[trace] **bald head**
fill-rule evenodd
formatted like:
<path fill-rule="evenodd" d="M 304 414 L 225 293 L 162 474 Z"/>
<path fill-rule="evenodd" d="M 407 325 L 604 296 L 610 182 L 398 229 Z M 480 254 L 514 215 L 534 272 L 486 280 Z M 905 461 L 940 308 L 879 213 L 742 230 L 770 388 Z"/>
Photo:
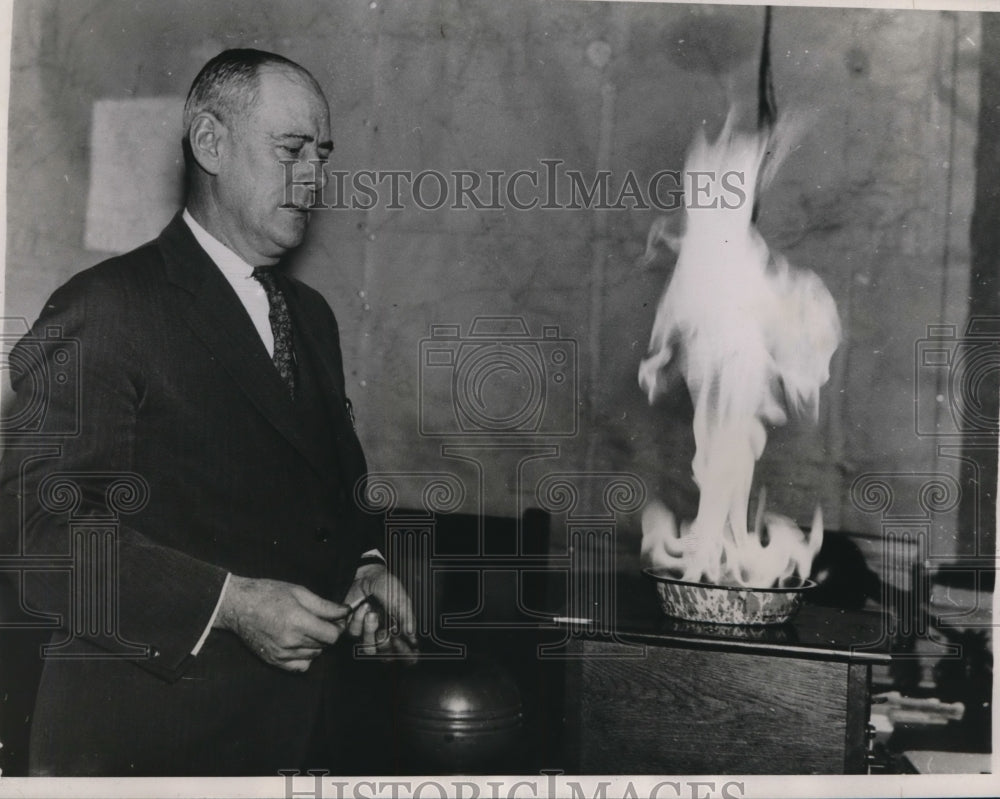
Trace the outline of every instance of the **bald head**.
<path fill-rule="evenodd" d="M 261 73 L 268 70 L 282 71 L 302 81 L 322 97 L 323 93 L 317 81 L 305 68 L 293 61 L 278 54 L 247 48 L 224 50 L 208 61 L 195 78 L 186 99 L 183 115 L 184 147 L 187 164 L 191 166 L 189 137 L 192 123 L 199 114 L 210 113 L 230 128 L 239 129 L 259 99 Z"/>
<path fill-rule="evenodd" d="M 284 253 L 302 243 L 313 203 L 327 181 L 324 166 L 333 149 L 329 106 L 315 79 L 302 67 L 280 56 L 255 50 L 230 50 L 221 54 L 205 65 L 193 84 L 185 109 L 185 154 L 187 161 L 187 209 L 203 228 L 253 266 L 276 263 Z"/>

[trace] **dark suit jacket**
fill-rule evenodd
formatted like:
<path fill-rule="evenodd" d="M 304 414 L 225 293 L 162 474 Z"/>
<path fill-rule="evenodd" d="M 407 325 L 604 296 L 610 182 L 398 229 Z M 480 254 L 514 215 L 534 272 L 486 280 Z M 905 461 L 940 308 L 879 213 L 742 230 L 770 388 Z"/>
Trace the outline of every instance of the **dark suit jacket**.
<path fill-rule="evenodd" d="M 84 488 L 84 507 L 100 512 L 108 473 L 133 473 L 149 487 L 145 507 L 122 517 L 117 537 L 117 631 L 123 640 L 148 646 L 148 658 L 107 658 L 117 647 L 83 629 L 61 653 L 80 656 L 46 661 L 32 725 L 31 770 L 41 774 L 274 774 L 278 768 L 298 768 L 334 674 L 325 655 L 306 674 L 292 674 L 264 664 L 232 633 L 214 630 L 197 658 L 189 655 L 213 613 L 226 573 L 294 581 L 329 599 L 343 599 L 362 551 L 381 544 L 369 519 L 355 509 L 352 491 L 365 472 L 364 456 L 347 413 L 337 322 L 322 296 L 298 281 L 279 275 L 293 319 L 299 363 L 309 363 L 322 395 L 333 453 L 302 422 L 242 304 L 178 215 L 156 240 L 76 275 L 50 298 L 34 328 L 36 339 L 55 326 L 63 337 L 78 340 L 80 395 L 35 379 L 19 381 L 14 415 L 44 407 L 43 432 L 72 428 L 75 414 L 81 433 L 6 449 L 3 466 L 5 552 L 19 551 L 12 537 L 22 530 L 25 554 L 66 553 L 69 547 L 71 517 L 41 507 L 36 494 L 43 479 L 56 472 L 72 473 Z M 44 571 L 26 578 L 26 602 L 35 609 L 66 614 L 68 575 Z M 50 384 L 60 365 L 47 363 Z"/>

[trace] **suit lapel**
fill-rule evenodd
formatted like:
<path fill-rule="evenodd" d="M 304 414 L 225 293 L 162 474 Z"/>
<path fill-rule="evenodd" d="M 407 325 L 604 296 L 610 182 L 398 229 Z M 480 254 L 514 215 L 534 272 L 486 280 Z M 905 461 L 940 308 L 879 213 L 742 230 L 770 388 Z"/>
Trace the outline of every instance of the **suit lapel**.
<path fill-rule="evenodd" d="M 322 471 L 323 460 L 313 444 L 299 429 L 292 400 L 265 349 L 248 314 L 224 276 L 197 243 L 187 226 L 178 214 L 157 240 L 164 257 L 168 281 L 190 293 L 193 299 L 184 308 L 185 321 L 213 354 L 222 368 L 227 371 L 265 418 L 318 470 Z"/>
<path fill-rule="evenodd" d="M 346 397 L 343 390 L 343 379 L 339 359 L 339 342 L 321 341 L 317 338 L 315 331 L 322 328 L 319 320 L 312 320 L 300 300 L 298 291 L 294 284 L 283 275 L 279 275 L 279 284 L 284 291 L 295 326 L 298 341 L 305 349 L 301 358 L 312 366 L 322 399 L 333 422 L 338 443 L 335 454 L 343 477 L 354 480 L 365 471 L 364 455 L 348 414 Z M 336 347 L 335 353 L 330 347 Z"/>

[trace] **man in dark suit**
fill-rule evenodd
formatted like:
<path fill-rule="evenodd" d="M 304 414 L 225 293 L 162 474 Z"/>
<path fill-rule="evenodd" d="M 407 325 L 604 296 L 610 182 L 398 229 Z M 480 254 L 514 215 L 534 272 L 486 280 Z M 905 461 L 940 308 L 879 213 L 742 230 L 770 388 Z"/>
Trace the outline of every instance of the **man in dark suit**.
<path fill-rule="evenodd" d="M 30 343 L 53 333 L 78 343 L 79 395 L 22 374 L 12 416 L 45 408 L 37 442 L 8 444 L 2 466 L 4 551 L 45 557 L 69 551 L 74 521 L 105 515 L 122 476 L 133 495 L 115 535 L 116 557 L 101 562 L 118 584 L 109 589 L 117 617 L 113 636 L 70 617 L 70 583 L 80 601 L 83 561 L 70 576 L 43 570 L 23 577 L 24 607 L 69 618 L 77 628 L 53 635 L 64 644 L 45 662 L 31 728 L 31 773 L 41 775 L 273 774 L 280 768 L 329 767 L 324 745 L 348 720 L 336 716 L 337 668 L 331 647 L 347 632 L 369 653 L 411 651 L 415 627 L 409 600 L 378 554 L 381 532 L 354 499 L 367 469 L 345 392 L 337 322 L 321 295 L 275 268 L 284 254 L 301 243 L 332 145 L 328 104 L 312 75 L 279 55 L 235 49 L 211 59 L 194 81 L 185 108 L 186 205 L 155 241 L 82 272 L 53 293 L 15 363 L 30 358 Z M 75 428 L 80 430 L 53 443 L 44 432 Z"/>

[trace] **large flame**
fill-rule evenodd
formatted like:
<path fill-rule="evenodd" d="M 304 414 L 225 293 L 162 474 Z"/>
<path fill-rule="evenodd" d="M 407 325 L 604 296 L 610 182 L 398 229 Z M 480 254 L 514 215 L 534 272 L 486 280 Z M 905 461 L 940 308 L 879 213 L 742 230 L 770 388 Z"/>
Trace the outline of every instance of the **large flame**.
<path fill-rule="evenodd" d="M 787 420 L 785 407 L 817 420 L 820 387 L 829 379 L 829 361 L 840 340 L 840 326 L 834 299 L 814 272 L 793 267 L 779 253 L 772 253 L 753 223 L 752 211 L 757 193 L 767 185 L 795 138 L 792 126 L 780 122 L 773 132 L 736 133 L 731 112 L 718 138 L 711 144 L 700 130 L 685 162 L 685 185 L 728 177 L 729 187 L 741 175 L 745 202 L 733 203 L 733 194 L 713 202 L 689 192 L 685 199 L 685 229 L 679 240 L 671 238 L 661 222 L 651 229 L 647 248 L 666 242 L 679 252 L 674 272 L 658 306 L 647 357 L 639 368 L 639 382 L 652 403 L 660 392 L 663 369 L 674 360 L 682 372 L 694 402 L 695 454 L 692 473 L 701 493 L 696 518 L 678 527 L 671 512 L 658 502 L 650 503 L 643 516 L 642 558 L 651 565 L 670 567 L 681 579 L 719 584 L 769 587 L 806 578 L 822 540 L 822 516 L 818 507 L 808 537 L 791 519 L 765 511 L 762 492 L 753 529 L 748 529 L 749 500 L 754 467 L 767 441 L 766 424 L 781 425 Z"/>

